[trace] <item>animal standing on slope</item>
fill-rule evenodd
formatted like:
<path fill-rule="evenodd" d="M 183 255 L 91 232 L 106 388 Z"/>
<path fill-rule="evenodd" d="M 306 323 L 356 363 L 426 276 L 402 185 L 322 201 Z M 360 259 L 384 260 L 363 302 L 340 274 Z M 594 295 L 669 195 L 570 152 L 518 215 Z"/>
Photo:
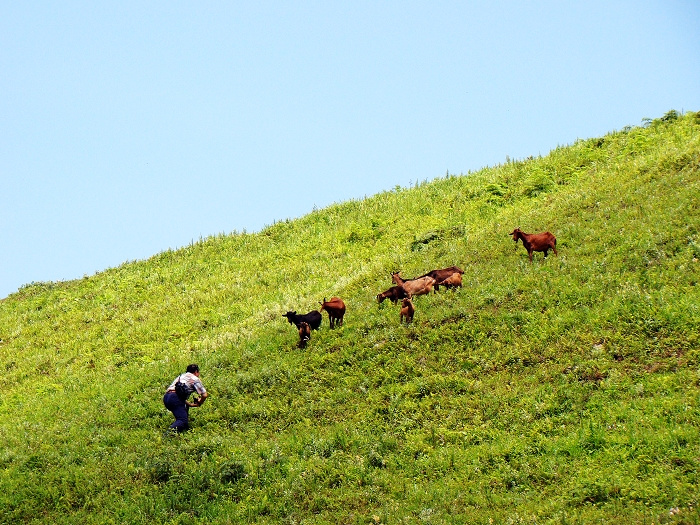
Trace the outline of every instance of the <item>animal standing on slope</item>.
<path fill-rule="evenodd" d="M 330 327 L 332 329 L 337 326 L 342 326 L 343 322 L 343 319 L 346 309 L 345 303 L 338 297 L 332 297 L 330 301 L 326 301 L 325 296 L 321 304 L 320 312 L 326 311 L 328 312 Z"/>
<path fill-rule="evenodd" d="M 302 321 L 299 325 L 299 342 L 298 344 L 299 348 L 305 348 L 307 343 L 310 339 L 310 328 L 308 323 Z"/>
<path fill-rule="evenodd" d="M 439 285 L 449 289 L 461 288 L 462 284 L 462 273 L 455 272 L 447 278 L 442 280 Z M 438 289 L 438 285 L 436 282 L 435 288 Z"/>
<path fill-rule="evenodd" d="M 389 299 L 395 306 L 399 300 L 407 297 L 406 291 L 402 287 L 398 286 L 393 286 L 385 291 L 377 295 L 377 300 L 380 305 L 385 299 Z"/>
<path fill-rule="evenodd" d="M 308 323 L 310 329 L 315 330 L 319 328 L 322 320 L 322 316 L 320 312 L 314 310 L 306 314 L 302 315 L 297 314 L 296 311 L 289 311 L 285 314 L 281 315 L 287 318 L 290 324 L 294 324 L 298 328 L 300 327 L 300 323 L 304 322 Z"/>
<path fill-rule="evenodd" d="M 412 321 L 414 316 L 415 310 L 414 306 L 410 298 L 406 298 L 402 300 L 402 306 L 400 312 L 400 323 L 403 324 L 404 319 L 406 322 L 406 324 L 410 324 Z"/>
<path fill-rule="evenodd" d="M 532 262 L 533 251 L 537 251 L 544 252 L 544 257 L 546 258 L 548 254 L 548 250 L 552 249 L 555 255 L 557 255 L 556 244 L 556 239 L 554 235 L 549 232 L 545 232 L 534 234 L 528 234 L 521 231 L 520 228 L 516 228 L 510 234 L 517 245 L 518 240 L 521 239 L 528 253 L 530 261 Z"/>
<path fill-rule="evenodd" d="M 439 291 L 439 286 L 444 286 L 447 288 L 461 287 L 462 282 L 461 275 L 465 272 L 458 267 L 454 266 L 446 268 L 433 270 L 420 277 L 428 276 L 434 278 L 436 281 L 434 287 L 435 294 Z M 452 277 L 456 274 L 459 277 Z M 448 280 L 451 282 L 444 282 Z"/>
<path fill-rule="evenodd" d="M 424 276 L 409 280 L 405 280 L 400 277 L 400 272 L 392 272 L 392 279 L 396 284 L 404 289 L 409 298 L 414 296 L 427 294 L 432 290 L 436 280 L 432 277 L 428 276 Z"/>

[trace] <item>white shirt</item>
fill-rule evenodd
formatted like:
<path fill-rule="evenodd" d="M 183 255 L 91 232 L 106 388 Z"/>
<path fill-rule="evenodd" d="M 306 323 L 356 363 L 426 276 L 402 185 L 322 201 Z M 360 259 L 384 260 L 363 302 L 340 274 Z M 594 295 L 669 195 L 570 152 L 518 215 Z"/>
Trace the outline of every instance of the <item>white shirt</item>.
<path fill-rule="evenodd" d="M 188 398 L 191 393 L 196 392 L 200 395 L 205 394 L 206 390 L 202 382 L 199 377 L 192 373 L 187 372 L 174 379 L 170 385 L 167 390 L 175 390 L 175 385 L 178 380 L 185 384 L 186 388 L 188 392 Z"/>

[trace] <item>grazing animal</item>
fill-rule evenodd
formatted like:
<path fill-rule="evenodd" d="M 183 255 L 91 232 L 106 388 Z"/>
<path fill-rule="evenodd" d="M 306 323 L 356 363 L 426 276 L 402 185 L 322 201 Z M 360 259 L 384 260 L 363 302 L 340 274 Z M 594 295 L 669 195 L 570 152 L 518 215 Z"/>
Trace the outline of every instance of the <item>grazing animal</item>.
<path fill-rule="evenodd" d="M 547 257 L 549 249 L 552 249 L 555 255 L 557 255 L 556 244 L 556 239 L 554 235 L 549 232 L 545 232 L 534 234 L 528 234 L 521 231 L 520 228 L 516 228 L 510 234 L 517 245 L 518 240 L 521 239 L 523 244 L 527 251 L 531 262 L 534 251 L 544 252 L 544 257 Z"/>
<path fill-rule="evenodd" d="M 439 286 L 445 286 L 448 288 L 455 286 L 449 286 L 449 283 L 446 284 L 442 282 L 451 278 L 455 273 L 460 275 L 464 273 L 464 271 L 458 267 L 453 266 L 446 268 L 433 270 L 420 277 L 430 276 L 436 280 L 434 287 L 435 294 L 439 291 Z M 461 278 L 460 276 L 459 282 L 457 286 L 461 286 Z M 456 279 L 452 280 L 456 282 Z"/>
<path fill-rule="evenodd" d="M 402 302 L 402 306 L 400 312 L 400 323 L 403 324 L 404 319 L 407 324 L 411 323 L 414 317 L 415 309 L 411 299 L 405 298 Z"/>
<path fill-rule="evenodd" d="M 307 343 L 310 339 L 310 325 L 306 322 L 303 321 L 299 323 L 299 339 L 298 348 L 305 348 Z"/>
<path fill-rule="evenodd" d="M 327 311 L 329 316 L 330 328 L 332 329 L 337 326 L 342 326 L 343 322 L 343 319 L 346 309 L 345 303 L 338 297 L 332 297 L 330 301 L 326 301 L 325 296 L 321 304 L 320 312 Z"/>
<path fill-rule="evenodd" d="M 428 294 L 432 290 L 436 280 L 432 277 L 428 276 L 424 276 L 409 280 L 405 280 L 400 277 L 399 272 L 392 272 L 392 279 L 396 284 L 404 289 L 409 298 L 414 296 Z"/>
<path fill-rule="evenodd" d="M 451 275 L 439 283 L 440 286 L 443 286 L 449 289 L 461 288 L 462 284 L 462 274 L 457 272 L 456 272 Z M 437 288 L 438 284 L 437 282 L 435 286 Z"/>
<path fill-rule="evenodd" d="M 377 300 L 380 305 L 384 300 L 388 298 L 393 304 L 397 304 L 397 301 L 407 297 L 406 291 L 402 287 L 398 286 L 393 286 L 385 291 L 377 295 Z"/>
<path fill-rule="evenodd" d="M 314 310 L 308 313 L 303 315 L 299 315 L 294 311 L 289 311 L 285 314 L 281 315 L 287 318 L 290 324 L 294 324 L 298 328 L 300 327 L 300 323 L 304 322 L 308 323 L 309 327 L 313 330 L 318 329 L 320 325 L 322 320 L 322 316 L 320 312 Z"/>

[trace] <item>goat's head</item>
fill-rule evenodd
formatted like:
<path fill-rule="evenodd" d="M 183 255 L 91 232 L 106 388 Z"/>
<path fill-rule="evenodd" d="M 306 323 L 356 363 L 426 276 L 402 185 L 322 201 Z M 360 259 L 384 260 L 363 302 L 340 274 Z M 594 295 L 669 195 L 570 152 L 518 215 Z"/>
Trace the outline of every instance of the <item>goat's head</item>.
<path fill-rule="evenodd" d="M 400 275 L 400 271 L 396 271 L 398 272 L 391 272 L 392 281 L 396 284 L 399 285 L 403 282 L 403 280 Z"/>

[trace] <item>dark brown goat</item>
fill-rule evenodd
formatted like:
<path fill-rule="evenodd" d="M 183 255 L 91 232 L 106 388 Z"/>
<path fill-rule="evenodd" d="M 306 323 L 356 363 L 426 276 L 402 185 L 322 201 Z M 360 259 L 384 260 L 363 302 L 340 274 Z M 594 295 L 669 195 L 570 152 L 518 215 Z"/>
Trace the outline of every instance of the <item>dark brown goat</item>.
<path fill-rule="evenodd" d="M 299 342 L 298 344 L 299 348 L 305 348 L 307 343 L 310 339 L 311 332 L 310 327 L 308 323 L 302 321 L 299 324 Z"/>
<path fill-rule="evenodd" d="M 337 326 L 342 326 L 343 322 L 343 319 L 346 309 L 345 303 L 338 297 L 332 297 L 330 301 L 326 301 L 325 296 L 321 304 L 320 312 L 327 311 L 329 316 L 330 328 L 332 329 Z"/>
<path fill-rule="evenodd" d="M 399 272 L 392 272 L 392 279 L 396 285 L 401 286 L 405 291 L 409 298 L 413 296 L 428 294 L 432 290 L 436 280 L 432 277 L 428 276 L 424 276 L 409 280 L 405 280 L 400 277 Z"/>
<path fill-rule="evenodd" d="M 454 285 L 452 286 L 448 283 L 444 283 L 444 281 L 451 278 L 455 274 L 460 275 L 459 282 L 457 286 L 461 286 L 461 275 L 465 272 L 457 266 L 453 266 L 446 268 L 433 270 L 420 277 L 430 276 L 436 280 L 434 287 L 435 292 L 439 291 L 439 286 L 445 286 L 448 288 L 454 287 Z M 456 283 L 456 278 L 452 280 Z"/>
<path fill-rule="evenodd" d="M 415 309 L 411 299 L 405 298 L 402 302 L 402 307 L 400 311 L 400 323 L 403 324 L 404 319 L 408 325 L 411 323 L 414 317 Z"/>
<path fill-rule="evenodd" d="M 393 286 L 385 291 L 377 295 L 377 300 L 380 305 L 385 299 L 389 299 L 393 304 L 397 303 L 399 299 L 402 299 L 407 297 L 405 290 L 399 286 Z"/>
<path fill-rule="evenodd" d="M 531 262 L 534 251 L 544 252 L 544 257 L 548 256 L 548 250 L 552 249 L 555 255 L 557 255 L 556 244 L 556 239 L 554 235 L 549 232 L 545 232 L 534 234 L 528 234 L 521 231 L 520 228 L 516 228 L 508 235 L 512 235 L 513 240 L 517 243 L 519 239 L 522 240 L 523 244 L 527 251 Z"/>
<path fill-rule="evenodd" d="M 320 327 L 322 320 L 322 316 L 320 312 L 316 311 L 312 311 L 306 314 L 302 315 L 296 313 L 296 311 L 289 311 L 281 316 L 288 318 L 289 324 L 293 324 L 299 329 L 301 322 L 307 322 L 312 330 L 316 330 Z"/>

